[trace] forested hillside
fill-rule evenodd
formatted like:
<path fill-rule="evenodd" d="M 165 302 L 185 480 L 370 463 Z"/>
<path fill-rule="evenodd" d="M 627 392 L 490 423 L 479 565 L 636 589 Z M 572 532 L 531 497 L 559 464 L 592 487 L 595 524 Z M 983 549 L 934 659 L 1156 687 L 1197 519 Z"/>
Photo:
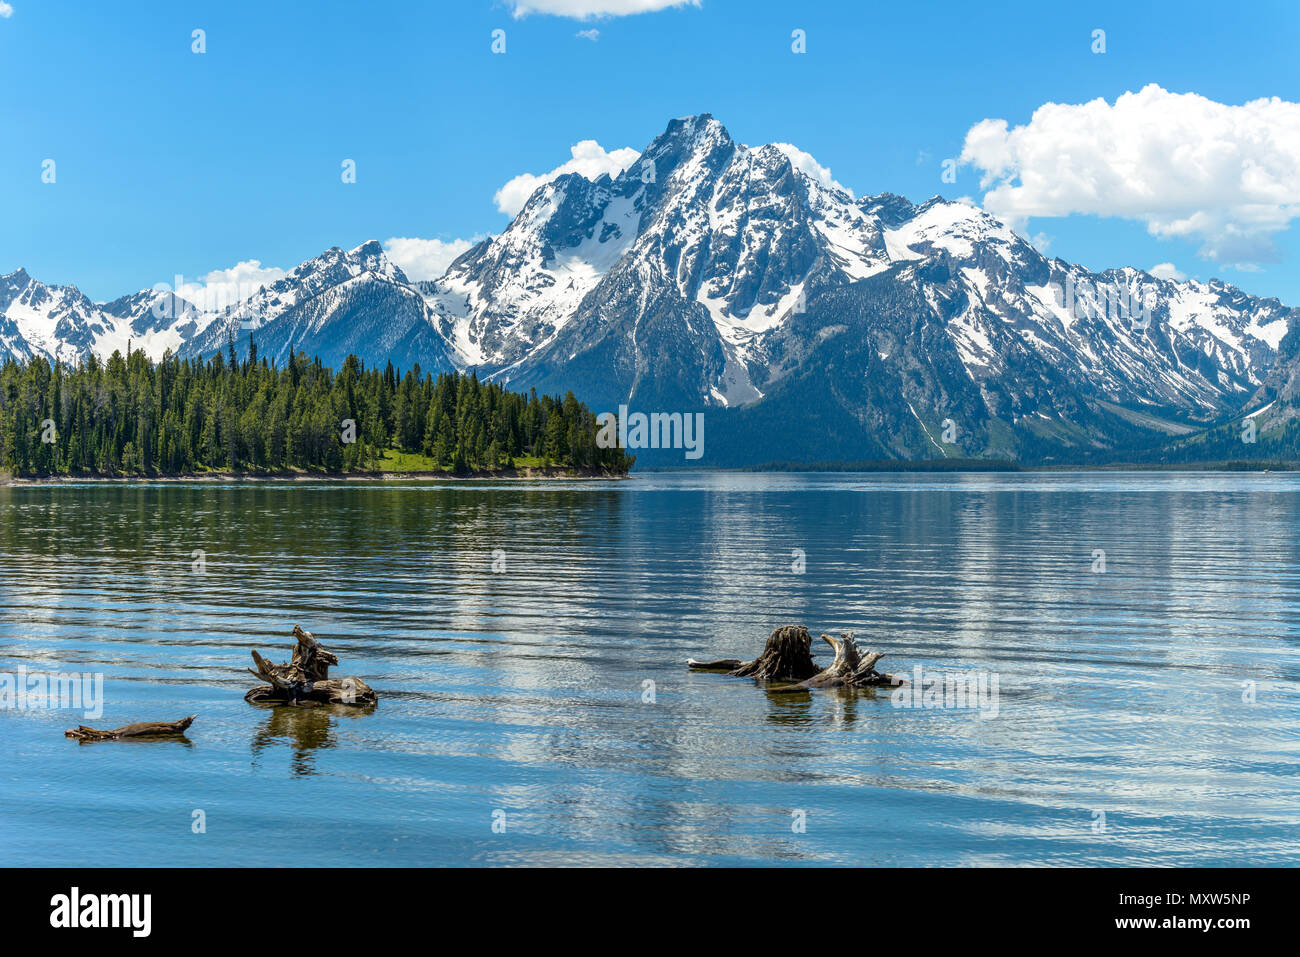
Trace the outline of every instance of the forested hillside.
<path fill-rule="evenodd" d="M 462 374 L 423 375 L 418 366 L 401 375 L 392 365 L 368 369 L 353 355 L 335 372 L 300 352 L 283 368 L 259 358 L 253 342 L 244 358 L 219 353 L 208 360 L 181 360 L 168 355 L 156 363 L 137 350 L 125 357 L 115 352 L 104 363 L 92 358 L 74 367 L 37 357 L 22 364 L 9 360 L 0 369 L 0 467 L 19 475 L 139 475 L 199 473 L 212 470 L 269 473 L 295 471 L 373 471 L 411 460 L 460 474 L 532 465 L 626 473 L 632 460 L 619 449 L 597 448 L 595 415 L 569 392 L 563 399 L 513 392 Z"/>

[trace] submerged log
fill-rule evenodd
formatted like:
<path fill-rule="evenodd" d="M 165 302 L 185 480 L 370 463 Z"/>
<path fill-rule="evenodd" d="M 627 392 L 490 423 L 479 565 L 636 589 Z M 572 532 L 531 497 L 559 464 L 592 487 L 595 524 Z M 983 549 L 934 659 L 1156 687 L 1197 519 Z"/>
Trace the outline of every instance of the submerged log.
<path fill-rule="evenodd" d="M 749 677 L 767 681 L 800 681 L 818 674 L 818 669 L 811 655 L 811 637 L 805 626 L 786 625 L 774 629 L 768 637 L 762 654 L 752 661 L 743 662 L 738 659 L 723 659 L 711 662 L 699 662 L 688 658 L 688 667 L 699 670 L 728 670 L 731 675 Z"/>
<path fill-rule="evenodd" d="M 111 730 L 101 730 L 83 726 L 65 731 L 65 737 L 91 741 L 170 736 L 182 736 L 197 716 L 193 715 L 175 722 L 143 722 L 130 724 Z"/>
<path fill-rule="evenodd" d="M 762 656 L 749 662 L 742 662 L 738 659 L 723 659 L 707 662 L 688 659 L 688 667 L 697 670 L 725 671 L 732 676 L 752 677 L 764 681 L 789 683 L 770 689 L 779 692 L 800 691 L 815 688 L 834 688 L 897 687 L 904 683 L 904 679 L 875 670 L 875 665 L 884 656 L 883 652 L 861 652 L 852 633 L 841 633 L 839 640 L 823 633 L 821 637 L 834 649 L 834 660 L 827 668 L 819 670 L 813 659 L 811 651 L 811 636 L 804 626 L 783 626 L 774 630 L 768 638 Z"/>
<path fill-rule="evenodd" d="M 246 693 L 245 700 L 254 703 L 267 702 L 306 706 L 317 704 L 372 705 L 377 702 L 377 694 L 358 678 L 331 679 L 328 674 L 330 667 L 338 664 L 338 657 L 324 648 L 312 634 L 295 625 L 292 633 L 297 641 L 290 662 L 275 666 L 253 649 L 251 653 L 257 669 L 246 669 L 253 675 L 267 681 L 268 685 L 255 688 Z"/>

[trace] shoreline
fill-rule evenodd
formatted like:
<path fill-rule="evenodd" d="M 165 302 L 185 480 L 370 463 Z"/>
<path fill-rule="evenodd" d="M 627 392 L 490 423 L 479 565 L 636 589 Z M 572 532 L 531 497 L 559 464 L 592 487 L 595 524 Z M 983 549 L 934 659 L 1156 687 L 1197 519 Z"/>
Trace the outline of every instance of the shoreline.
<path fill-rule="evenodd" d="M 382 483 L 402 481 L 453 481 L 457 482 L 490 481 L 568 480 L 573 481 L 618 481 L 630 478 L 629 474 L 622 474 L 566 469 L 527 468 L 460 475 L 437 471 L 314 473 L 256 473 L 218 472 L 187 474 L 131 475 L 110 476 L 96 475 L 0 476 L 0 487 L 7 487 L 94 483 L 113 484 L 148 483 L 189 484 L 262 484 L 333 483 L 342 482 L 365 483 Z"/>
<path fill-rule="evenodd" d="M 266 473 L 213 472 L 192 474 L 126 475 L 84 475 L 14 476 L 0 472 L 0 488 L 88 484 L 135 484 L 146 483 L 207 485 L 218 484 L 309 484 L 341 483 L 374 484 L 410 481 L 471 482 L 494 481 L 625 481 L 636 477 L 631 473 L 611 473 L 559 469 L 526 468 L 459 475 L 440 471 L 322 473 Z M 896 474 L 900 475 L 981 474 L 1152 473 L 1156 474 L 1205 473 L 1281 474 L 1300 471 L 1296 463 L 1273 463 L 1265 467 L 1244 467 L 1238 463 L 1223 465 L 1197 463 L 1192 465 L 1024 466 L 1009 468 L 815 468 L 764 468 L 674 469 L 649 467 L 640 471 L 641 475 L 706 473 L 747 474 Z"/>
<path fill-rule="evenodd" d="M 823 463 L 799 464 L 780 463 L 762 466 L 723 467 L 708 469 L 648 466 L 638 469 L 641 474 L 702 471 L 747 474 L 1011 474 L 1130 472 L 1224 472 L 1263 473 L 1300 471 L 1300 461 L 1248 461 L 1234 460 L 1218 462 L 1162 463 L 1157 464 L 1137 463 L 1023 465 L 994 460 L 987 466 L 966 459 L 959 467 L 943 465 L 944 459 L 923 462 L 873 463 L 848 463 L 843 466 Z"/>

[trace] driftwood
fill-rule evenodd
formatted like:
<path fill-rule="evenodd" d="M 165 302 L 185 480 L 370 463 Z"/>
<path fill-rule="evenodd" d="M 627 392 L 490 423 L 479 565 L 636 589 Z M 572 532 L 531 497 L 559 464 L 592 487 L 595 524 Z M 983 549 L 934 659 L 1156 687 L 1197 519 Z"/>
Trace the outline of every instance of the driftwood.
<path fill-rule="evenodd" d="M 254 703 L 267 702 L 306 706 L 317 704 L 374 705 L 378 696 L 368 685 L 356 678 L 331 679 L 328 674 L 330 667 L 338 664 L 337 656 L 323 648 L 313 634 L 294 625 L 293 634 L 297 642 L 290 662 L 275 666 L 253 649 L 252 654 L 257 670 L 247 669 L 251 674 L 270 683 L 250 690 L 244 700 Z"/>
<path fill-rule="evenodd" d="M 737 659 L 724 659 L 708 662 L 700 662 L 688 658 L 688 667 L 699 670 L 727 670 L 731 675 L 749 677 L 767 681 L 800 681 L 818 674 L 818 669 L 811 654 L 811 636 L 804 626 L 787 625 L 776 628 L 770 633 L 761 656 L 747 663 Z"/>
<path fill-rule="evenodd" d="M 92 741 L 113 740 L 127 738 L 170 737 L 183 736 L 194 720 L 196 716 L 190 716 L 175 722 L 143 722 L 130 724 L 111 730 L 101 730 L 83 726 L 65 731 L 65 737 L 81 740 Z"/>
<path fill-rule="evenodd" d="M 846 687 L 851 688 L 880 687 L 899 687 L 905 680 L 890 674 L 876 671 L 874 665 L 885 656 L 883 652 L 861 652 L 852 633 L 842 633 L 838 639 L 823 633 L 820 637 L 834 649 L 834 658 L 831 665 L 813 676 L 797 684 L 775 689 L 784 692 L 820 688 Z"/>
<path fill-rule="evenodd" d="M 774 630 L 768 638 L 761 657 L 745 663 L 738 659 L 721 659 L 705 662 L 688 659 L 688 667 L 698 670 L 724 671 L 733 676 L 753 677 L 764 681 L 789 683 L 770 689 L 781 692 L 800 691 L 815 688 L 834 688 L 897 687 L 904 683 L 904 679 L 876 671 L 875 665 L 884 656 L 883 652 L 861 652 L 852 633 L 842 633 L 838 639 L 824 633 L 820 636 L 834 649 L 834 659 L 829 667 L 819 670 L 812 658 L 810 634 L 804 626 L 783 626 Z"/>

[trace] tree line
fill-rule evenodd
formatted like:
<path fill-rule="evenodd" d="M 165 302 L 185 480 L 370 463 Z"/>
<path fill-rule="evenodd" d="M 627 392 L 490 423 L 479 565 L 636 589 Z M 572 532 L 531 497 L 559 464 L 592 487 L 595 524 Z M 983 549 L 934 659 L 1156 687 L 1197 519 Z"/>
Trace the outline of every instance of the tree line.
<path fill-rule="evenodd" d="M 192 474 L 210 470 L 257 472 L 382 470 L 395 452 L 423 454 L 432 466 L 459 474 L 506 469 L 521 464 L 625 473 L 634 461 L 619 448 L 598 448 L 596 416 L 570 392 L 562 398 L 512 392 L 472 374 L 447 373 L 434 377 L 416 366 L 400 375 L 390 361 L 385 368 L 368 368 L 353 355 L 336 372 L 298 351 L 283 368 L 259 358 L 252 337 L 246 358 L 218 353 L 209 359 L 179 359 L 169 353 L 156 363 L 137 350 L 71 365 L 35 357 L 20 363 L 9 357 L 0 369 L 0 467 L 20 476 Z"/>

